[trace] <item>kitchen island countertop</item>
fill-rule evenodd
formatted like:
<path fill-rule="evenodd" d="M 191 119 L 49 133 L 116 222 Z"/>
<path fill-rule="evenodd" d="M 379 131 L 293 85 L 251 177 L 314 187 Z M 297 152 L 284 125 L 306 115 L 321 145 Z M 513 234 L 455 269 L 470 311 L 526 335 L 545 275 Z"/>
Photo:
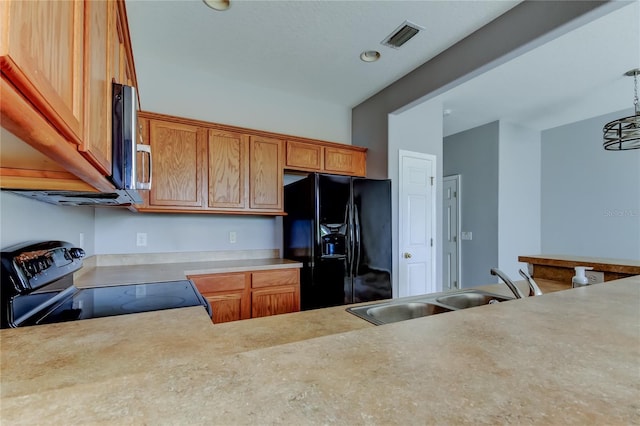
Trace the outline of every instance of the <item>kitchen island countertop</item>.
<path fill-rule="evenodd" d="M 216 424 L 367 424 L 454 423 L 627 424 L 640 422 L 637 402 L 640 398 L 640 276 L 617 281 L 376 327 L 349 314 L 339 307 L 212 326 L 203 309 L 196 307 L 0 331 L 2 355 L 1 423 Z M 277 336 L 278 327 L 288 323 L 300 329 L 298 341 Z M 319 334 L 323 323 L 343 324 L 321 337 L 303 339 L 305 323 L 311 324 L 307 338 Z"/>

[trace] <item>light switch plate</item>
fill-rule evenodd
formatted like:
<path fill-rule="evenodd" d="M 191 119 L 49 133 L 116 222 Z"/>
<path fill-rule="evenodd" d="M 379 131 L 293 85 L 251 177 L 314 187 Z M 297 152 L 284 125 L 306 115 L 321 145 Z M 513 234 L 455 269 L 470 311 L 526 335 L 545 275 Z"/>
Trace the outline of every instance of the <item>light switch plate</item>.
<path fill-rule="evenodd" d="M 461 232 L 461 239 L 464 240 L 472 240 L 472 232 L 463 232 L 465 231 Z"/>
<path fill-rule="evenodd" d="M 147 246 L 147 233 L 142 233 L 140 232 L 136 234 L 136 245 L 139 247 L 143 247 Z"/>

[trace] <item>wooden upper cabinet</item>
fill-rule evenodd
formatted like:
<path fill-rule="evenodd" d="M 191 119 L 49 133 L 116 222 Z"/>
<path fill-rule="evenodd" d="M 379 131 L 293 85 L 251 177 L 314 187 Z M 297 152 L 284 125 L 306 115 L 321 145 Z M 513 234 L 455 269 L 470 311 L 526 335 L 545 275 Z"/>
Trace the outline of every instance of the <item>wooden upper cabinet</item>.
<path fill-rule="evenodd" d="M 294 141 L 287 141 L 286 146 L 286 166 L 290 168 L 321 172 L 323 168 L 323 147 L 320 145 Z"/>
<path fill-rule="evenodd" d="M 343 174 L 359 176 L 366 176 L 366 156 L 364 152 L 351 150 L 351 149 L 331 147 L 324 147 L 324 160 L 325 170 L 330 173 Z"/>
<path fill-rule="evenodd" d="M 136 80 L 124 0 L 0 0 L 0 66 L 2 71 L 0 104 L 1 126 L 18 137 L 19 142 L 12 145 L 10 153 L 3 148 L 1 175 L 11 177 L 0 182 L 3 188 L 101 191 L 110 192 L 115 186 L 106 178 L 112 174 L 112 101 L 112 79 L 117 81 L 121 72 L 113 72 L 121 55 L 127 58 L 126 79 L 134 84 Z"/>
<path fill-rule="evenodd" d="M 84 152 L 86 157 L 107 176 L 111 176 L 112 158 L 112 133 L 111 70 L 109 65 L 110 49 L 110 21 L 115 14 L 116 4 L 101 0 L 93 0 L 85 3 L 85 30 L 84 39 L 85 47 L 84 88 L 85 92 L 84 103 L 84 137 L 79 149 Z"/>
<path fill-rule="evenodd" d="M 279 139 L 255 136 L 251 136 L 250 143 L 250 161 L 249 165 L 250 177 L 250 197 L 249 204 L 251 209 L 260 209 L 278 211 L 282 211 L 283 207 L 283 149 L 284 142 Z"/>
<path fill-rule="evenodd" d="M 83 137 L 83 45 L 84 1 L 8 0 L 0 3 L 2 34 L 0 38 L 0 63 L 3 75 L 54 125 L 61 134 L 74 143 L 80 144 Z"/>
<path fill-rule="evenodd" d="M 213 208 L 221 208 L 244 209 L 247 204 L 248 183 L 247 174 L 249 151 L 249 141 L 246 135 L 219 130 L 209 129 L 208 134 L 208 168 L 205 172 L 208 176 L 208 207 Z"/>
<path fill-rule="evenodd" d="M 337 144 L 318 141 L 314 143 L 294 140 L 288 140 L 286 143 L 285 168 L 289 170 L 316 172 L 366 177 L 366 149 L 347 145 L 340 146 Z"/>
<path fill-rule="evenodd" d="M 202 207 L 202 179 L 201 174 L 206 148 L 201 128 L 178 123 L 156 120 L 149 120 L 149 142 L 153 154 L 152 187 L 149 196 L 149 206 L 182 207 Z"/>

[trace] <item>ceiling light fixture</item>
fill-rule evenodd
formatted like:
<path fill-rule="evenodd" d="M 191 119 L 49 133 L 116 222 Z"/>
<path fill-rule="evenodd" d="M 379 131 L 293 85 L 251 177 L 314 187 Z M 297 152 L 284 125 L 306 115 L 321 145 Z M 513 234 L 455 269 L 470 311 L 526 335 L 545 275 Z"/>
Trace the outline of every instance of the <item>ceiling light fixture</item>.
<path fill-rule="evenodd" d="M 230 0 L 203 0 L 204 3 L 209 7 L 215 10 L 222 11 L 223 11 L 227 10 L 230 6 Z"/>
<path fill-rule="evenodd" d="M 638 97 L 638 89 L 637 78 L 640 73 L 640 68 L 636 68 L 625 73 L 625 76 L 634 76 L 634 103 L 635 115 L 618 119 L 605 124 L 603 130 L 604 134 L 603 137 L 604 139 L 603 146 L 605 150 L 623 150 L 640 149 L 640 107 Z"/>
<path fill-rule="evenodd" d="M 360 54 L 360 59 L 365 62 L 374 62 L 378 60 L 381 56 L 380 52 L 372 50 L 368 50 L 370 51 L 365 51 Z"/>

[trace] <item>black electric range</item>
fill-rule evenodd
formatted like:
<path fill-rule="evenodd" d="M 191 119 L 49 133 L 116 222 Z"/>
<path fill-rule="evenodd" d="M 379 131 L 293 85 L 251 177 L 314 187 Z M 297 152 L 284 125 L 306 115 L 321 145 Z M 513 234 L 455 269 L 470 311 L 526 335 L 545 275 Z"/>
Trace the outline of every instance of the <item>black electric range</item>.
<path fill-rule="evenodd" d="M 61 322 L 194 306 L 204 306 L 211 317 L 212 312 L 209 304 L 198 291 L 192 281 L 188 280 L 110 286 L 81 289 L 76 288 L 73 284 L 73 273 L 82 267 L 83 250 L 63 241 L 24 242 L 1 251 L 1 280 L 0 284 L 1 296 L 1 328 L 9 328 Z"/>

